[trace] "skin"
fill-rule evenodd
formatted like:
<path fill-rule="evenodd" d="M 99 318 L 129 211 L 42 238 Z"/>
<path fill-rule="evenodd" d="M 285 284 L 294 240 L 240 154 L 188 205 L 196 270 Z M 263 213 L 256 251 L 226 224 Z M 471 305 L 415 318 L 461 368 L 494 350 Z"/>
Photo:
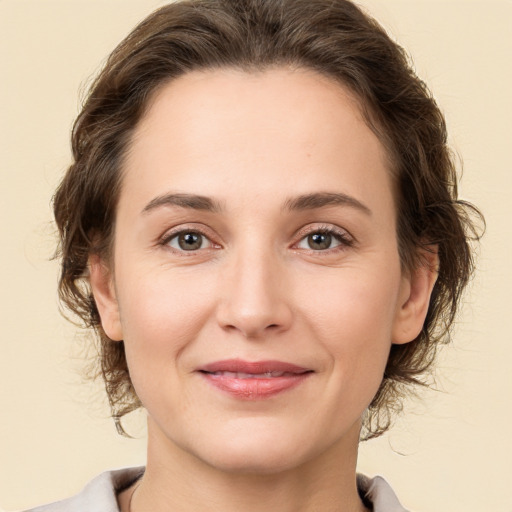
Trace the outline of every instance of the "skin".
<path fill-rule="evenodd" d="M 273 69 L 253 74 L 232 70 L 192 72 L 161 87 L 136 130 L 126 161 L 116 223 L 113 264 L 90 256 L 91 283 L 105 331 L 114 340 L 124 340 L 131 378 L 148 415 L 148 468 L 133 497 L 131 511 L 269 511 L 365 511 L 354 481 L 361 416 L 379 387 L 392 343 L 405 343 L 415 338 L 422 327 L 435 277 L 427 265 L 410 273 L 402 271 L 398 254 L 393 189 L 384 148 L 363 120 L 356 100 L 347 90 L 310 70 Z M 211 386 L 196 369 L 209 362 L 235 358 L 251 361 L 280 360 L 307 368 L 312 372 L 300 385 L 261 401 L 240 400 Z M 198 200 L 173 205 L 168 194 L 187 194 L 209 198 L 215 209 L 198 208 Z M 203 245 L 193 250 L 182 250 L 177 233 L 197 234 Z M 120 496 L 121 510 L 127 510 L 132 488 Z M 326 248 L 315 243 L 319 233 L 332 237 Z M 296 199 L 316 193 L 314 204 Z"/>

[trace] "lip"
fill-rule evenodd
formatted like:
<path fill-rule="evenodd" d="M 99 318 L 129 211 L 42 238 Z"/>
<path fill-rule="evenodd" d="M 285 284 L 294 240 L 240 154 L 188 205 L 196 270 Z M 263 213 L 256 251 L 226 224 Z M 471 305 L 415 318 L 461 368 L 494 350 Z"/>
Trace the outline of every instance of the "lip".
<path fill-rule="evenodd" d="M 243 400 L 260 400 L 268 398 L 298 386 L 314 372 L 310 369 L 288 363 L 274 360 L 251 362 L 238 359 L 225 360 L 213 362 L 202 366 L 197 370 L 208 383 L 235 398 Z"/>

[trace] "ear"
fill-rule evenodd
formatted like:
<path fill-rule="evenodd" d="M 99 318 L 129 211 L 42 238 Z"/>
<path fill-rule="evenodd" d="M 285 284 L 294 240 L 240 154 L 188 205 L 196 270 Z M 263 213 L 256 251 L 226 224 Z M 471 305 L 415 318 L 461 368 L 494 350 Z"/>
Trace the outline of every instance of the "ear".
<path fill-rule="evenodd" d="M 403 275 L 400 293 L 393 330 L 392 341 L 393 344 L 405 344 L 415 339 L 421 331 L 428 311 L 431 296 L 433 288 L 437 279 L 439 262 L 438 251 L 438 247 L 431 245 L 422 249 L 418 259 L 418 265 L 409 272 Z"/>
<path fill-rule="evenodd" d="M 95 302 L 99 312 L 103 329 L 109 338 L 115 341 L 121 341 L 123 337 L 120 319 L 119 308 L 114 287 L 112 273 L 104 260 L 97 255 L 91 255 L 89 258 L 89 275 L 90 283 Z"/>

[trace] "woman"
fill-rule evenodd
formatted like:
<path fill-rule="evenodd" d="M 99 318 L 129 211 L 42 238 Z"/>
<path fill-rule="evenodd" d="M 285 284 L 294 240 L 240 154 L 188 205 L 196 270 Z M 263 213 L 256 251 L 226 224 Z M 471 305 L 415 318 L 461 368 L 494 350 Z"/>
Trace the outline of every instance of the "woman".
<path fill-rule="evenodd" d="M 169 4 L 144 20 L 112 54 L 92 89 L 73 131 L 74 160 L 55 195 L 54 210 L 61 237 L 62 269 L 60 291 L 63 302 L 97 332 L 101 345 L 101 368 L 117 428 L 125 414 L 143 405 L 148 414 L 148 458 L 146 467 L 101 475 L 77 497 L 35 510 L 118 510 L 125 512 L 172 510 L 404 511 L 385 480 L 356 477 L 357 443 L 385 432 L 407 386 L 419 383 L 433 361 L 437 345 L 446 339 L 460 295 L 472 272 L 470 206 L 458 201 L 454 168 L 447 145 L 444 119 L 425 85 L 414 75 L 403 53 L 376 23 L 348 1 L 316 0 L 208 0 Z"/>

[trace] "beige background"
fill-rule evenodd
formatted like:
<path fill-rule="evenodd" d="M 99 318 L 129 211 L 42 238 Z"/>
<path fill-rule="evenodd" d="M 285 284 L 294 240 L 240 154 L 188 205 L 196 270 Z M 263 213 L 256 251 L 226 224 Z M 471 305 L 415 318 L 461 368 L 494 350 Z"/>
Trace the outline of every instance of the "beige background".
<path fill-rule="evenodd" d="M 0 0 L 0 313 L 1 317 L 0 388 L 0 505 L 7 509 L 19 509 L 75 493 L 94 475 L 107 468 L 144 463 L 143 421 L 135 417 L 133 429 L 141 435 L 134 441 L 117 436 L 99 388 L 80 382 L 83 342 L 58 314 L 55 289 L 57 265 L 49 260 L 54 243 L 49 204 L 52 192 L 69 158 L 68 132 L 79 105 L 78 93 L 110 51 L 138 20 L 163 3 L 155 0 Z M 439 391 L 422 393 L 423 400 L 407 406 L 406 415 L 389 435 L 361 447 L 360 472 L 385 475 L 408 508 L 425 512 L 511 512 L 512 407 L 512 346 L 511 323 L 512 189 L 511 164 L 512 2 L 481 0 L 366 0 L 362 2 L 413 55 L 418 73 L 430 84 L 447 116 L 453 145 L 465 162 L 462 196 L 477 203 L 486 214 L 489 229 L 482 245 L 478 274 L 457 327 L 454 346 L 444 352 L 439 367 Z"/>

